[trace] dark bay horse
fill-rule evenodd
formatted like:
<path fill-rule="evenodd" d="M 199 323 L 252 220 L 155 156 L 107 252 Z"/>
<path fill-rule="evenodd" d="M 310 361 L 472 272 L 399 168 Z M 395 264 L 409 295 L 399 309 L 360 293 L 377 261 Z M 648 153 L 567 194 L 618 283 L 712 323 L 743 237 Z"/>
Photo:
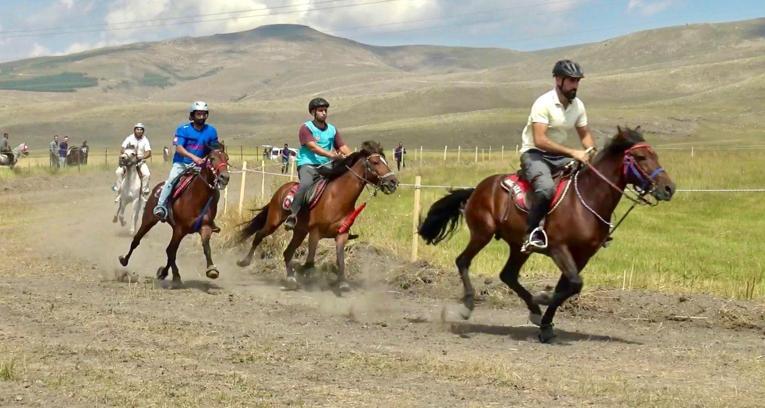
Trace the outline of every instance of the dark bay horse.
<path fill-rule="evenodd" d="M 540 341 L 547 342 L 554 336 L 552 323 L 556 310 L 565 300 L 581 291 L 583 284 L 580 274 L 589 260 L 600 248 L 610 234 L 610 219 L 628 184 L 658 200 L 670 201 L 675 189 L 674 183 L 660 165 L 656 153 L 645 141 L 638 129 L 618 128 L 618 132 L 594 159 L 592 165 L 573 174 L 574 191 L 565 195 L 556 210 L 547 216 L 545 227 L 548 237 L 548 246 L 545 254 L 551 258 L 562 273 L 552 296 L 544 292 L 533 297 L 518 281 L 519 271 L 530 255 L 520 252 L 526 226 L 526 215 L 515 207 L 510 196 L 500 185 L 503 175 L 493 175 L 480 182 L 475 188 L 455 190 L 433 204 L 419 229 L 419 235 L 428 243 L 434 245 L 453 234 L 463 211 L 471 235 L 468 245 L 456 259 L 464 290 L 460 315 L 467 320 L 474 309 L 474 290 L 471 284 L 468 271 L 472 260 L 493 237 L 506 241 L 510 248 L 509 257 L 499 277 L 524 300 L 530 312 L 530 321 L 540 327 Z M 543 317 L 539 305 L 548 305 Z"/>
<path fill-rule="evenodd" d="M 309 210 L 307 204 L 299 214 L 292 238 L 283 254 L 287 273 L 286 284 L 289 289 L 297 289 L 298 285 L 291 262 L 294 253 L 308 234 L 309 238 L 308 254 L 304 267 L 309 268 L 313 266 L 317 246 L 320 238 L 334 238 L 336 243 L 336 252 L 338 268 L 337 288 L 343 291 L 348 290 L 349 286 L 345 280 L 344 248 L 348 238 L 348 229 L 341 230 L 341 226 L 348 216 L 354 212 L 355 203 L 367 184 L 371 185 L 387 194 L 393 193 L 397 188 L 398 180 L 387 164 L 383 150 L 379 143 L 367 141 L 362 144 L 362 149 L 335 163 L 333 167 L 322 175 L 330 180 L 315 207 Z M 289 215 L 289 211 L 283 209 L 282 204 L 291 187 L 296 183 L 290 182 L 281 186 L 274 194 L 268 204 L 260 209 L 258 214 L 241 230 L 239 239 L 243 241 L 254 234 L 253 242 L 246 256 L 237 265 L 244 267 L 251 263 L 255 250 L 264 238 L 273 233 Z"/>
<path fill-rule="evenodd" d="M 207 264 L 206 275 L 209 279 L 215 279 L 220 275 L 212 260 L 209 241 L 212 233 L 216 214 L 219 195 L 219 190 L 226 186 L 230 178 L 228 167 L 228 157 L 221 144 L 220 148 L 213 149 L 205 158 L 200 170 L 180 196 L 172 202 L 172 216 L 168 217 L 168 223 L 173 229 L 172 238 L 166 250 L 167 256 L 167 262 L 165 266 L 158 269 L 156 276 L 161 280 L 166 278 L 168 274 L 168 269 L 172 268 L 173 280 L 174 287 L 180 287 L 181 280 L 176 263 L 176 253 L 182 239 L 188 234 L 199 232 Z M 131 255 L 143 237 L 160 220 L 152 213 L 164 182 L 154 187 L 145 206 L 141 225 L 134 237 L 127 255 L 118 257 L 122 266 L 127 266 Z"/>

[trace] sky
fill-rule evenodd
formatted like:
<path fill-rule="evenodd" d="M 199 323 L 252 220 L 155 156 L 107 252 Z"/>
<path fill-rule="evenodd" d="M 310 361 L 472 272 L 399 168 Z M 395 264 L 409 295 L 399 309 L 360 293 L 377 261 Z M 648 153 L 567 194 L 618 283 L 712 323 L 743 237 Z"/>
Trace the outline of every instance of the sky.
<path fill-rule="evenodd" d="M 526 51 L 599 41 L 643 30 L 694 23 L 722 22 L 765 17 L 765 0 L 423 0 L 77 0 L 0 0 L 3 10 L 0 20 L 0 62 L 50 55 L 62 55 L 102 47 L 188 36 L 200 36 L 249 30 L 266 24 L 289 23 L 308 25 L 323 32 L 375 45 L 431 44 L 435 45 L 506 48 Z"/>

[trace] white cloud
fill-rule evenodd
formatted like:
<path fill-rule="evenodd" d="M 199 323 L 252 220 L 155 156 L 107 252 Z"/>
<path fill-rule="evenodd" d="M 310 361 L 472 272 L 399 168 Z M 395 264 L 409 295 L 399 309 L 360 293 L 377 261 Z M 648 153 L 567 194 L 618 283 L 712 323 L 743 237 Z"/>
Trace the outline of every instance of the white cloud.
<path fill-rule="evenodd" d="M 27 55 L 25 56 L 28 58 L 38 57 L 43 56 L 50 55 L 51 51 L 47 48 L 39 43 L 35 42 L 32 46 Z"/>
<path fill-rule="evenodd" d="M 65 7 L 65 8 L 70 9 L 74 6 L 74 0 L 59 0 L 59 3 Z"/>
<path fill-rule="evenodd" d="M 643 15 L 648 16 L 656 14 L 665 10 L 672 6 L 677 1 L 673 0 L 629 0 L 627 7 L 627 10 L 631 12 L 636 12 Z"/>

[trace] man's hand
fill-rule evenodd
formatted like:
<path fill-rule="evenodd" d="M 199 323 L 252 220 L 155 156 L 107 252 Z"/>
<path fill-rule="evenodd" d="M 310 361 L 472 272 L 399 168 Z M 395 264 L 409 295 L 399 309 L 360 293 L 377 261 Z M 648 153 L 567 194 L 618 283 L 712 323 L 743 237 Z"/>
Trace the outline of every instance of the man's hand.
<path fill-rule="evenodd" d="M 582 163 L 586 163 L 589 162 L 590 156 L 589 152 L 585 150 L 574 150 L 572 154 L 572 157 L 576 160 Z"/>
<path fill-rule="evenodd" d="M 192 160 L 196 165 L 201 166 L 204 162 L 204 160 L 203 159 L 193 155 Z"/>

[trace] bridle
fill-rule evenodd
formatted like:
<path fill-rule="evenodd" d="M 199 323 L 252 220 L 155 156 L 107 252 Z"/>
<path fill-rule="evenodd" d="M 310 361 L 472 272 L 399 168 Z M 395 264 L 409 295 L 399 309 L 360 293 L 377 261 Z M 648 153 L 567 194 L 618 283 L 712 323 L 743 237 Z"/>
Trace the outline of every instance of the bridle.
<path fill-rule="evenodd" d="M 213 165 L 208 155 L 205 159 L 203 164 L 199 168 L 206 168 L 210 170 L 214 176 L 214 180 L 210 183 L 205 179 L 201 177 L 201 171 L 200 173 L 200 177 L 211 190 L 221 190 L 226 187 L 221 181 L 221 175 L 223 171 L 229 167 L 228 160 L 221 160 L 218 164 Z"/>
<path fill-rule="evenodd" d="M 357 174 L 350 166 L 346 165 L 346 168 L 355 176 L 361 180 L 367 185 L 371 185 L 374 190 L 371 195 L 376 195 L 377 191 L 382 188 L 385 179 L 394 176 L 395 174 L 392 170 L 381 176 L 376 173 L 369 162 L 369 158 L 378 157 L 389 169 L 390 167 L 384 157 L 378 153 L 374 153 L 364 158 L 364 171 L 363 175 Z M 367 177 L 368 173 L 377 176 L 378 180 L 377 183 L 372 183 Z"/>
<path fill-rule="evenodd" d="M 661 167 L 656 168 L 649 174 L 638 165 L 633 153 L 637 149 L 645 149 L 650 152 L 654 152 L 652 148 L 648 143 L 638 143 L 625 150 L 622 162 L 622 173 L 627 181 L 631 175 L 638 183 L 630 183 L 635 187 L 634 196 L 627 194 L 626 188 L 622 189 L 604 175 L 589 162 L 585 163 L 591 171 L 621 195 L 629 199 L 633 203 L 623 216 L 614 224 L 606 220 L 586 203 L 578 188 L 578 181 L 579 169 L 574 175 L 574 183 L 576 193 L 580 201 L 586 209 L 592 213 L 596 218 L 609 227 L 609 232 L 603 242 L 603 244 L 607 242 L 609 238 L 634 208 L 638 204 L 653 206 L 657 205 L 657 202 L 652 202 L 645 197 L 656 189 L 655 178 L 666 171 Z"/>

